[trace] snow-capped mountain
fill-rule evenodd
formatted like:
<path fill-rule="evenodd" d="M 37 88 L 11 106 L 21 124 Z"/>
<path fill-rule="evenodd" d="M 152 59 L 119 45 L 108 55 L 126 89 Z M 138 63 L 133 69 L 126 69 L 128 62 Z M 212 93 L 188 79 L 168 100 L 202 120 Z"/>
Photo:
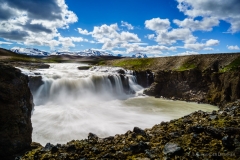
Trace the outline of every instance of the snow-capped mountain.
<path fill-rule="evenodd" d="M 93 56 L 113 56 L 113 55 L 106 52 L 94 50 L 88 49 L 86 50 L 83 51 L 83 52 L 88 55 Z"/>
<path fill-rule="evenodd" d="M 13 47 L 14 48 L 10 49 L 11 51 L 16 53 L 30 56 L 47 56 L 51 54 L 49 53 L 44 51 L 38 50 L 40 49 L 31 48 L 27 48 Z"/>
<path fill-rule="evenodd" d="M 141 53 L 137 53 L 131 56 L 134 58 L 148 58 L 146 54 Z"/>
<path fill-rule="evenodd" d="M 89 49 L 83 51 L 79 51 L 73 52 L 69 51 L 57 52 L 57 51 L 50 53 L 33 48 L 26 48 L 14 47 L 10 50 L 16 53 L 21 54 L 32 56 L 42 56 L 59 55 L 65 55 L 82 56 L 113 56 L 113 55 L 106 52 L 100 51 Z"/>
<path fill-rule="evenodd" d="M 51 55 L 67 55 L 82 56 L 113 56 L 113 55 L 106 52 L 94 50 L 88 49 L 87 50 L 74 52 L 65 51 L 61 52 L 52 52 Z"/>

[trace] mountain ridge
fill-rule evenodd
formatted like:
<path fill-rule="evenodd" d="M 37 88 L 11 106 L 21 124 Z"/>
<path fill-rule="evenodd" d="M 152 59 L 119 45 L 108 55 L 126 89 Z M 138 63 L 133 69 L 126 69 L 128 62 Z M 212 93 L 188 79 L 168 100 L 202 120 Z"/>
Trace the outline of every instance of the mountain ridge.
<path fill-rule="evenodd" d="M 89 49 L 82 51 L 72 51 L 74 52 L 68 51 L 63 51 L 57 52 L 59 51 L 51 52 L 41 51 L 41 50 L 34 48 L 24 48 L 18 47 L 14 47 L 9 50 L 18 54 L 21 54 L 31 56 L 43 56 L 60 55 L 66 55 L 83 56 L 114 56 L 111 54 L 106 52 L 95 50 Z"/>

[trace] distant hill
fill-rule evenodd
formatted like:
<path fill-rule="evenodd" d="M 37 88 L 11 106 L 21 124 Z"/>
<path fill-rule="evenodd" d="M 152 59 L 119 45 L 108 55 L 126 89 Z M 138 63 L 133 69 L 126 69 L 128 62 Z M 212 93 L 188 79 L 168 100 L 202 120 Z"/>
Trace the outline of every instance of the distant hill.
<path fill-rule="evenodd" d="M 10 49 L 11 51 L 16 53 L 30 56 L 48 56 L 51 54 L 49 53 L 44 51 L 38 50 L 40 49 L 31 48 L 27 48 L 13 47 L 14 48 Z"/>
<path fill-rule="evenodd" d="M 10 50 L 4 49 L 5 48 L 0 48 L 0 56 L 3 57 L 28 57 L 28 56 L 20 54 L 17 53 Z"/>

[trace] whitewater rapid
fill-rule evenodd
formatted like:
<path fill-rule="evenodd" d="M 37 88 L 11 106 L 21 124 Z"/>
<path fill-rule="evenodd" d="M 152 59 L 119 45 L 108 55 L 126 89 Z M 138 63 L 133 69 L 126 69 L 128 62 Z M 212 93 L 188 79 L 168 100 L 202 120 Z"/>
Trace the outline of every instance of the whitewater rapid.
<path fill-rule="evenodd" d="M 38 142 L 44 145 L 49 142 L 54 144 L 61 143 L 65 143 L 74 139 L 86 139 L 89 132 L 95 133 L 100 137 L 112 136 L 116 134 L 122 134 L 136 126 L 143 128 L 149 128 L 156 124 L 183 116 L 197 110 L 211 111 L 217 108 L 214 106 L 176 101 L 169 101 L 140 95 L 144 89 L 136 83 L 136 79 L 131 71 L 125 71 L 125 76 L 120 76 L 118 72 L 122 68 L 100 67 L 94 67 L 87 70 L 79 70 L 76 68 L 85 64 L 65 63 L 60 64 L 50 64 L 50 69 L 40 69 L 32 71 L 22 69 L 22 72 L 30 76 L 42 76 L 43 83 L 36 91 L 32 92 L 35 105 L 32 117 L 33 132 L 32 137 L 33 141 Z M 128 91 L 124 87 L 123 81 L 128 81 L 129 86 Z"/>

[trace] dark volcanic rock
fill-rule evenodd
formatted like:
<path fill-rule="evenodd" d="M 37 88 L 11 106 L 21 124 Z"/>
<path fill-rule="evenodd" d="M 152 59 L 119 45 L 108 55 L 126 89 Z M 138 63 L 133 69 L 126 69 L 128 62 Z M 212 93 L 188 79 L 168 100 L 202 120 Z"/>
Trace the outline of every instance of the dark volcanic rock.
<path fill-rule="evenodd" d="M 164 146 L 163 152 L 165 155 L 169 155 L 172 156 L 170 155 L 180 154 L 183 152 L 182 148 L 177 144 L 173 143 L 168 143 Z"/>
<path fill-rule="evenodd" d="M 143 87 L 149 87 L 154 81 L 154 75 L 152 71 L 148 70 L 144 71 L 135 71 L 134 73 L 136 77 L 138 84 L 142 86 Z"/>
<path fill-rule="evenodd" d="M 20 70 L 14 68 L 9 66 L 0 65 L 0 157 L 4 159 L 3 157 L 8 157 L 29 147 L 32 141 L 31 136 L 32 132 L 31 117 L 32 105 L 33 107 L 32 95 L 28 86 L 28 77 L 22 74 Z"/>
<path fill-rule="evenodd" d="M 87 70 L 91 68 L 93 66 L 79 66 L 78 68 L 77 66 L 78 70 Z"/>
<path fill-rule="evenodd" d="M 240 98 L 240 71 L 222 73 L 218 72 L 212 72 L 216 70 L 213 66 L 213 70 L 207 70 L 203 71 L 196 69 L 187 70 L 183 71 L 158 71 L 155 76 L 154 81 L 150 87 L 144 91 L 145 94 L 158 97 L 161 96 L 168 98 L 172 98 L 181 100 L 201 102 L 222 106 L 230 102 L 232 102 Z"/>
<path fill-rule="evenodd" d="M 33 94 L 35 93 L 33 92 L 36 92 L 39 87 L 43 84 L 45 83 L 42 81 L 42 76 L 30 76 L 29 79 L 29 86 Z"/>

